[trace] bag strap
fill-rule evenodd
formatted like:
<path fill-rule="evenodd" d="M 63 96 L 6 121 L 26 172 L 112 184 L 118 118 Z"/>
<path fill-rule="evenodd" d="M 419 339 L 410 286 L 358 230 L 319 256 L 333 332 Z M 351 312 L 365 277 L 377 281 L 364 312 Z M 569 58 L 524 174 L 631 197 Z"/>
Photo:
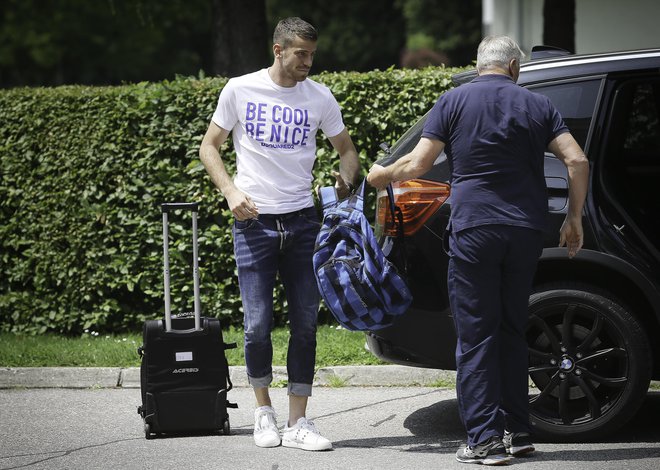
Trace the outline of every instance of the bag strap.
<path fill-rule="evenodd" d="M 396 228 L 397 234 L 397 239 L 400 240 L 401 248 L 397 253 L 398 262 L 395 264 L 402 269 L 403 273 L 407 273 L 408 268 L 407 263 L 405 238 L 403 224 L 403 215 L 401 210 L 394 202 L 394 195 L 392 185 L 388 184 L 386 188 L 389 200 L 389 211 L 392 218 L 392 222 Z"/>
<path fill-rule="evenodd" d="M 389 211 L 391 215 L 394 226 L 397 228 L 397 236 L 403 241 L 404 236 L 403 225 L 403 217 L 401 209 L 395 205 L 392 185 L 388 184 L 386 187 L 387 192 L 389 201 Z"/>
<path fill-rule="evenodd" d="M 366 178 L 364 178 L 362 182 L 358 188 L 355 192 L 351 197 L 349 201 L 349 205 L 353 206 L 353 207 L 361 212 L 364 212 L 364 202 L 366 190 Z"/>
<path fill-rule="evenodd" d="M 405 250 L 405 244 L 403 224 L 403 215 L 401 209 L 395 205 L 393 189 L 391 183 L 386 186 L 389 202 L 389 211 L 394 225 L 397 231 L 397 238 L 401 240 L 403 250 Z M 366 189 L 366 176 L 359 187 L 347 202 L 348 206 L 353 207 L 357 210 L 363 212 Z M 402 261 L 404 271 L 407 271 L 407 263 L 404 256 Z"/>
<path fill-rule="evenodd" d="M 334 186 L 320 187 L 318 193 L 321 204 L 324 211 L 339 202 L 336 190 Z M 346 207 L 351 207 L 363 212 L 365 192 L 366 182 L 366 177 L 359 187 L 346 201 Z"/>
<path fill-rule="evenodd" d="M 334 186 L 327 186 L 319 188 L 318 194 L 322 207 L 324 211 L 329 208 L 336 204 L 337 200 L 337 195 Z"/>
<path fill-rule="evenodd" d="M 392 186 L 389 183 L 386 188 L 389 200 L 389 210 L 394 224 L 397 228 L 398 236 L 403 240 L 403 217 L 400 209 L 395 206 Z M 364 213 L 364 203 L 366 192 L 366 176 L 355 192 L 350 196 L 346 202 L 347 207 L 352 207 Z M 334 186 L 320 187 L 318 193 L 322 208 L 324 211 L 334 205 L 338 202 L 338 197 Z"/>

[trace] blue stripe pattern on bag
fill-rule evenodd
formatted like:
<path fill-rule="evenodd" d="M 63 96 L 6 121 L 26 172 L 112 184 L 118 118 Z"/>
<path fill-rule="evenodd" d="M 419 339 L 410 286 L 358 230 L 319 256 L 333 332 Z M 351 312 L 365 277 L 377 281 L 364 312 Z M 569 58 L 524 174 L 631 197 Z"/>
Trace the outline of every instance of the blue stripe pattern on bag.
<path fill-rule="evenodd" d="M 351 197 L 338 202 L 335 187 L 323 187 L 318 191 L 323 207 L 323 219 L 322 226 L 316 241 L 313 262 L 316 279 L 321 295 L 332 314 L 343 327 L 353 331 L 377 330 L 391 325 L 396 317 L 404 313 L 412 302 L 412 296 L 404 280 L 382 251 L 363 211 L 364 204 L 365 180 Z"/>

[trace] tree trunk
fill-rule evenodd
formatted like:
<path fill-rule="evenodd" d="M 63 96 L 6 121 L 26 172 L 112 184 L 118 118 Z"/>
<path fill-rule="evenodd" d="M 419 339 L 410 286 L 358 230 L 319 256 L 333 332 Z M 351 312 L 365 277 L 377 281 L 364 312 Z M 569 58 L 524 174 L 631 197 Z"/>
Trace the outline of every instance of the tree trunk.
<path fill-rule="evenodd" d="M 236 76 L 258 70 L 269 65 L 269 47 L 270 42 L 268 38 L 265 7 L 265 0 L 212 0 L 212 36 L 213 40 L 212 63 L 212 72 L 217 75 L 229 77 Z"/>
<path fill-rule="evenodd" d="M 544 45 L 559 47 L 575 53 L 575 0 L 545 0 L 543 12 L 544 21 L 543 28 L 543 41 Z"/>

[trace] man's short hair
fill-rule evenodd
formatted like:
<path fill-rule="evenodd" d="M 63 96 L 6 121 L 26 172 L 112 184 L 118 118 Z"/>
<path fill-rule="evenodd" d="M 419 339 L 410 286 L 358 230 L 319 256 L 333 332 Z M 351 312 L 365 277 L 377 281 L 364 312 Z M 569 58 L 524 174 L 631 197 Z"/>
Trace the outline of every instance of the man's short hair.
<path fill-rule="evenodd" d="M 317 41 L 318 35 L 317 31 L 312 25 L 298 17 L 290 17 L 282 20 L 278 23 L 274 31 L 273 38 L 273 44 L 279 44 L 286 49 L 296 37 L 306 40 L 313 41 Z"/>
<path fill-rule="evenodd" d="M 525 56 L 516 42 L 508 36 L 488 36 L 483 39 L 478 47 L 477 56 L 477 71 L 480 72 L 496 67 L 507 69 L 511 60 L 515 59 L 520 63 Z"/>

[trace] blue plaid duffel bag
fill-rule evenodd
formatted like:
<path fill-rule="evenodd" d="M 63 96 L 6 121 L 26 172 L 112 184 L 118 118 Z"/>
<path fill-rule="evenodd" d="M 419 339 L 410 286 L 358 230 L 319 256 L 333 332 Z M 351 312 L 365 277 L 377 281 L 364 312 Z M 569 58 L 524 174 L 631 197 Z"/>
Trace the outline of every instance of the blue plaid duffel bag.
<path fill-rule="evenodd" d="M 377 330 L 391 325 L 395 317 L 405 312 L 412 301 L 412 296 L 404 280 L 383 253 L 363 212 L 365 185 L 365 180 L 354 194 L 345 200 L 338 202 L 335 187 L 324 187 L 319 189 L 319 195 L 323 209 L 323 220 L 320 232 L 317 237 L 313 260 L 314 271 L 321 295 L 330 311 L 341 325 L 349 330 L 356 331 Z"/>

